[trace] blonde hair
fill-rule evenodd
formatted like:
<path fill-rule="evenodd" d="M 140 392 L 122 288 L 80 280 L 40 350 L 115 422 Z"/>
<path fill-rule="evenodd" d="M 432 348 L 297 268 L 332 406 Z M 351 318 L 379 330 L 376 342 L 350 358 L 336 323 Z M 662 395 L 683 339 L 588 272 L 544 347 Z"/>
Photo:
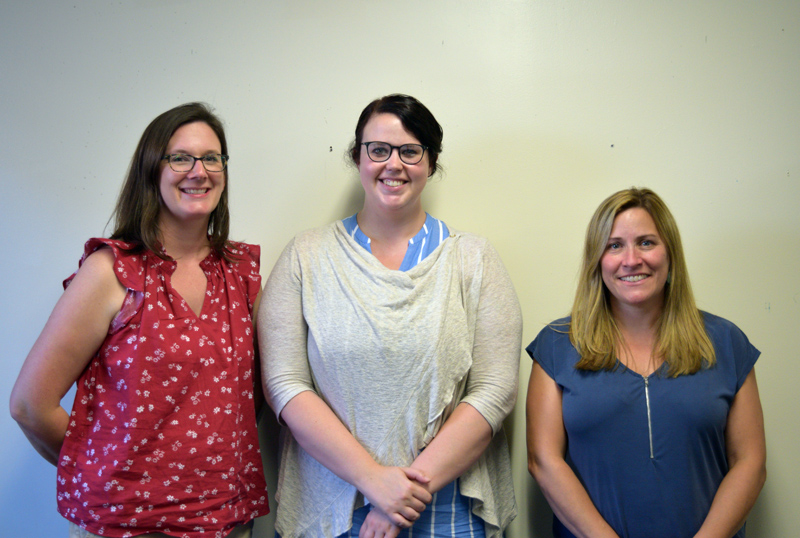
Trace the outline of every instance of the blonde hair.
<path fill-rule="evenodd" d="M 668 375 L 672 377 L 694 373 L 715 363 L 715 352 L 705 328 L 701 312 L 697 309 L 692 292 L 677 224 L 663 200 L 649 188 L 631 188 L 615 193 L 602 202 L 595 212 L 587 229 L 580 278 L 571 314 L 569 337 L 581 357 L 575 368 L 595 371 L 615 368 L 618 362 L 616 351 L 624 346 L 621 334 L 612 314 L 609 299 L 609 292 L 602 279 L 600 263 L 616 216 L 627 209 L 642 208 L 650 214 L 666 247 L 669 261 L 669 274 L 664 292 L 665 298 L 662 312 L 658 322 L 655 356 L 662 357 L 668 365 Z"/>

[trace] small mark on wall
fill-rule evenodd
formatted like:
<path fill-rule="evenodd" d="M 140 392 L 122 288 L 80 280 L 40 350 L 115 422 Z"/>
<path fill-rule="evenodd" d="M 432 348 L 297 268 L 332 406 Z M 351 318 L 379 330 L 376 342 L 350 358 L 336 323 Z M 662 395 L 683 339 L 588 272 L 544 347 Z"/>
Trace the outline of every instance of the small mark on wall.
<path fill-rule="evenodd" d="M 329 152 L 332 152 L 333 151 L 332 146 L 329 146 Z"/>
<path fill-rule="evenodd" d="M 764 305 L 767 312 L 770 312 L 771 310 L 771 304 L 770 302 L 766 302 Z"/>

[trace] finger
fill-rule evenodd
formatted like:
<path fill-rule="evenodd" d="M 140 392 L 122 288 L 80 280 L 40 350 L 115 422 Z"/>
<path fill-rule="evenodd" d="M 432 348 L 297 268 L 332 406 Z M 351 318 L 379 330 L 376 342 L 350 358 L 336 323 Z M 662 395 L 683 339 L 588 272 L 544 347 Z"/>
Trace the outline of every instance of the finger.
<path fill-rule="evenodd" d="M 426 503 L 415 497 L 411 497 L 413 498 L 408 499 L 403 509 L 410 509 L 419 514 L 424 511 L 426 507 Z"/>
<path fill-rule="evenodd" d="M 409 490 L 414 499 L 426 505 L 432 501 L 432 495 L 428 490 L 421 486 L 416 485 Z"/>
<path fill-rule="evenodd" d="M 430 478 L 426 474 L 419 470 L 409 467 L 401 468 L 408 478 L 415 481 L 426 484 L 430 482 Z"/>
<path fill-rule="evenodd" d="M 409 507 L 403 507 L 399 512 L 402 516 L 412 524 L 418 520 L 420 516 L 420 511 L 415 510 Z"/>
<path fill-rule="evenodd" d="M 408 528 L 412 526 L 413 522 L 405 517 L 401 514 L 396 512 L 392 514 L 389 518 L 392 523 L 397 526 L 401 528 Z"/>

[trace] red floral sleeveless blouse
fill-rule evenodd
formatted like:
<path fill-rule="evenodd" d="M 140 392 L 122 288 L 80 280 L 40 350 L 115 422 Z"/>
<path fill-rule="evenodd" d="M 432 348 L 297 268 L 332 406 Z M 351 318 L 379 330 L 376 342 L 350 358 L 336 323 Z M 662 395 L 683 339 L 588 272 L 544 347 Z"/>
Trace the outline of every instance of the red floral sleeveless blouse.
<path fill-rule="evenodd" d="M 99 248 L 112 248 L 117 278 L 128 291 L 123 306 L 109 328 L 108 335 L 80 378 L 65 440 L 59 458 L 57 476 L 58 511 L 66 518 L 95 534 L 120 538 L 154 531 L 185 538 L 223 537 L 235 526 L 269 511 L 260 453 L 253 398 L 254 360 L 252 308 L 262 282 L 259 273 L 259 246 L 232 242 L 236 263 L 230 263 L 212 252 L 201 264 L 208 281 L 205 300 L 198 317 L 171 286 L 170 279 L 176 262 L 160 258 L 151 252 L 127 254 L 125 242 L 95 238 L 87 242 L 82 260 Z"/>

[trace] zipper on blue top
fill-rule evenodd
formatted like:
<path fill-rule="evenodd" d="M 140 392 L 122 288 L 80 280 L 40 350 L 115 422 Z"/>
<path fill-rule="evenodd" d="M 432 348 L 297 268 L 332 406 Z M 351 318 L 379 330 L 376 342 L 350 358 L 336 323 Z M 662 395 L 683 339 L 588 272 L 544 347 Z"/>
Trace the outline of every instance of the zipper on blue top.
<path fill-rule="evenodd" d="M 647 411 L 648 431 L 649 437 L 650 455 L 650 459 L 654 459 L 653 436 L 652 431 L 651 410 L 649 394 L 649 381 L 648 377 L 642 376 L 644 380 L 645 386 L 646 403 Z"/>

